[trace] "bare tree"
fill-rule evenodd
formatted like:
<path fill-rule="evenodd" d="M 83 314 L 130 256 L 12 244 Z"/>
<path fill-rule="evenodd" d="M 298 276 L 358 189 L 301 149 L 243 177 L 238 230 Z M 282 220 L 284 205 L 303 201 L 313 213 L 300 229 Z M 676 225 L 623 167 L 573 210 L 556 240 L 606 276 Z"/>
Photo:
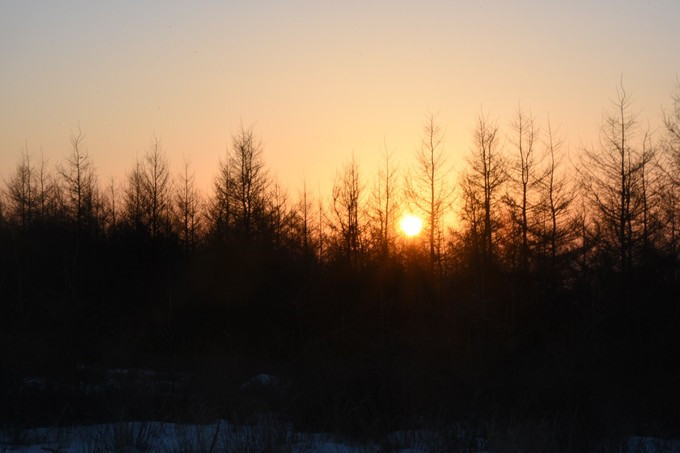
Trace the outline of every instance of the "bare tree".
<path fill-rule="evenodd" d="M 218 168 L 218 172 L 213 183 L 213 188 L 214 194 L 210 202 L 208 210 L 208 215 L 210 223 L 210 230 L 213 235 L 222 239 L 227 237 L 233 222 L 233 185 L 232 176 L 230 170 L 230 155 L 227 147 L 224 159 L 219 161 Z"/>
<path fill-rule="evenodd" d="M 118 190 L 116 186 L 116 183 L 113 177 L 111 177 L 106 191 L 107 193 L 108 214 L 109 226 L 109 231 L 113 231 L 117 228 L 119 220 L 119 216 L 118 195 Z"/>
<path fill-rule="evenodd" d="M 138 234 L 144 232 L 146 228 L 144 211 L 145 207 L 144 192 L 144 181 L 142 164 L 137 157 L 134 168 L 127 174 L 127 184 L 124 190 L 124 216 L 129 228 Z"/>
<path fill-rule="evenodd" d="M 680 252 L 679 242 L 680 240 L 680 216 L 677 214 L 680 213 L 680 187 L 674 183 L 671 177 L 664 172 L 659 189 L 659 221 L 664 227 L 660 240 L 660 244 L 665 252 L 675 260 Z"/>
<path fill-rule="evenodd" d="M 621 86 L 617 91 L 617 99 L 613 102 L 614 108 L 604 115 L 600 139 L 600 146 L 596 149 L 586 149 L 583 154 L 582 171 L 584 184 L 598 215 L 597 219 L 603 234 L 604 244 L 616 254 L 620 268 L 626 274 L 632 266 L 634 249 L 640 235 L 643 207 L 641 192 L 642 186 L 641 171 L 650 155 L 643 156 L 633 143 L 638 114 L 631 112 L 631 98 Z"/>
<path fill-rule="evenodd" d="M 508 191 L 504 199 L 510 211 L 512 222 L 511 228 L 516 228 L 520 236 L 519 241 L 519 263 L 521 271 L 526 273 L 529 268 L 530 246 L 530 219 L 536 203 L 534 193 L 540 181 L 540 176 L 536 172 L 535 143 L 538 132 L 531 115 L 526 115 L 519 107 L 511 126 L 513 133 L 510 139 L 514 149 L 508 168 Z"/>
<path fill-rule="evenodd" d="M 8 191 L 10 214 L 15 221 L 22 228 L 26 227 L 35 222 L 44 222 L 57 213 L 57 194 L 59 190 L 57 183 L 47 169 L 47 163 L 41 150 L 41 158 L 37 166 L 33 165 L 27 146 L 22 152 L 15 172 L 8 183 Z"/>
<path fill-rule="evenodd" d="M 78 235 L 86 227 L 93 227 L 96 220 L 97 201 L 97 181 L 94 167 L 84 146 L 84 136 L 79 127 L 78 133 L 71 133 L 71 152 L 66 158 L 64 164 L 58 166 L 58 171 L 61 176 L 63 185 L 67 215 L 71 222 L 75 224 Z"/>
<path fill-rule="evenodd" d="M 539 242 L 540 253 L 547 258 L 551 279 L 556 277 L 558 257 L 562 255 L 569 243 L 573 242 L 578 234 L 578 229 L 574 222 L 574 218 L 570 216 L 570 208 L 576 198 L 576 189 L 569 181 L 568 176 L 564 169 L 564 139 L 552 126 L 550 119 L 548 118 L 546 135 L 544 143 L 545 150 L 544 155 L 545 164 L 543 175 L 539 181 L 539 199 L 536 208 L 537 219 L 534 229 Z"/>
<path fill-rule="evenodd" d="M 353 155 L 351 160 L 344 167 L 342 173 L 335 179 L 332 191 L 332 206 L 335 219 L 333 228 L 339 235 L 343 255 L 350 263 L 357 264 L 361 247 L 361 232 L 359 222 L 359 211 L 363 188 L 360 181 L 359 166 Z"/>
<path fill-rule="evenodd" d="M 397 203 L 397 168 L 393 163 L 393 153 L 389 151 L 385 142 L 384 146 L 382 164 L 378 171 L 377 178 L 372 189 L 368 205 L 370 218 L 380 255 L 387 258 L 391 252 L 392 245 L 394 241 L 394 224 L 396 219 L 398 206 Z"/>
<path fill-rule="evenodd" d="M 286 190 L 281 186 L 277 180 L 274 180 L 268 199 L 269 205 L 268 209 L 269 213 L 271 234 L 272 234 L 274 246 L 276 249 L 280 248 L 285 240 L 291 237 L 291 229 L 293 225 L 294 213 L 289 210 L 288 205 L 288 195 Z"/>
<path fill-rule="evenodd" d="M 661 199 L 665 196 L 664 183 L 664 173 L 659 162 L 659 155 L 657 147 L 648 128 L 643 135 L 639 159 L 640 163 L 639 188 L 638 195 L 641 205 L 642 226 L 641 237 L 643 256 L 647 256 L 652 249 L 658 245 L 658 238 L 664 225 L 660 218 Z"/>
<path fill-rule="evenodd" d="M 483 239 L 484 235 L 483 230 L 483 204 L 482 199 L 478 190 L 469 174 L 464 174 L 461 179 L 462 199 L 462 205 L 460 215 L 461 221 L 467 225 L 466 230 L 461 233 L 462 240 L 460 241 L 461 245 L 468 249 L 472 258 L 476 261 L 476 265 L 481 266 L 480 260 L 483 254 Z"/>
<path fill-rule="evenodd" d="M 319 262 L 323 261 L 326 251 L 325 247 L 326 243 L 326 226 L 327 224 L 325 211 L 320 189 L 318 190 L 317 205 L 317 209 L 318 219 L 317 226 L 318 258 Z"/>
<path fill-rule="evenodd" d="M 425 218 L 429 250 L 429 258 L 431 266 L 441 266 L 441 239 L 443 218 L 452 205 L 454 186 L 450 183 L 447 162 L 444 152 L 443 131 L 437 123 L 434 115 L 430 113 L 424 127 L 422 143 L 416 154 L 416 165 L 414 171 L 409 174 L 406 179 L 406 194 L 407 198 Z"/>
<path fill-rule="evenodd" d="M 480 115 L 477 126 L 473 135 L 473 148 L 468 159 L 468 168 L 462 176 L 463 184 L 466 194 L 464 219 L 473 220 L 474 232 L 479 237 L 474 239 L 479 245 L 479 251 L 481 255 L 481 262 L 484 267 L 494 260 L 495 236 L 499 228 L 499 203 L 501 202 L 500 191 L 506 179 L 505 164 L 505 159 L 502 153 L 497 125 L 490 123 L 486 117 Z"/>
<path fill-rule="evenodd" d="M 194 173 L 190 171 L 190 166 L 189 162 L 185 161 L 183 170 L 179 176 L 179 182 L 176 187 L 174 199 L 175 217 L 175 223 L 177 227 L 177 231 L 181 244 L 185 250 L 194 250 L 198 243 L 202 225 L 200 213 L 201 201 L 201 197 L 195 185 L 195 177 Z"/>
<path fill-rule="evenodd" d="M 7 184 L 8 204 L 9 218 L 19 227 L 20 231 L 24 231 L 30 227 L 34 219 L 36 208 L 36 189 L 34 170 L 27 147 L 21 153 L 15 172 L 10 178 Z"/>
<path fill-rule="evenodd" d="M 303 185 L 298 197 L 298 204 L 296 210 L 299 216 L 299 233 L 301 240 L 301 247 L 303 255 L 305 256 L 309 255 L 313 245 L 312 236 L 313 238 L 313 202 L 309 194 L 307 187 L 306 177 L 303 181 Z"/>
<path fill-rule="evenodd" d="M 263 221 L 265 217 L 267 190 L 269 186 L 269 179 L 262 156 L 263 148 L 261 141 L 255 137 L 252 125 L 247 129 L 241 124 L 239 130 L 233 136 L 232 146 L 233 150 L 229 164 L 230 179 L 232 183 L 231 193 L 234 204 L 234 215 L 235 225 L 245 238 L 252 238 L 257 231 L 257 225 Z"/>
<path fill-rule="evenodd" d="M 170 228 L 171 200 L 171 183 L 168 162 L 161 145 L 160 139 L 154 136 L 150 149 L 145 156 L 142 177 L 143 198 L 145 210 L 146 224 L 148 227 L 151 238 L 159 237 L 168 233 Z"/>
<path fill-rule="evenodd" d="M 680 81 L 678 81 L 675 92 L 672 96 L 672 110 L 663 112 L 665 129 L 663 145 L 663 165 L 670 170 L 664 173 L 660 191 L 661 195 L 660 200 L 663 220 L 667 227 L 664 239 L 668 252 L 675 258 L 678 254 L 678 240 L 680 229 L 680 218 L 677 214 L 680 210 L 680 165 Z"/>
<path fill-rule="evenodd" d="M 41 149 L 41 158 L 35 174 L 36 192 L 36 203 L 37 217 L 40 221 L 44 222 L 56 215 L 57 205 L 56 200 L 59 189 L 56 182 L 47 168 L 47 162 Z"/>
<path fill-rule="evenodd" d="M 664 145 L 665 149 L 673 164 L 676 170 L 680 169 L 680 81 L 678 81 L 676 91 L 672 96 L 672 107 L 670 111 L 664 111 L 665 138 Z M 676 181 L 676 183 L 680 183 L 680 181 Z"/>

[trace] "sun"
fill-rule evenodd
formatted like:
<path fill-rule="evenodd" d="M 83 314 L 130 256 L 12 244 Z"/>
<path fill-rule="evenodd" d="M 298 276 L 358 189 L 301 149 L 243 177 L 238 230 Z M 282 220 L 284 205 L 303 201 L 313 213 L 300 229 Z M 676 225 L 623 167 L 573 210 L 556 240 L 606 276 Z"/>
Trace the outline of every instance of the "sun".
<path fill-rule="evenodd" d="M 400 221 L 400 226 L 403 232 L 406 236 L 411 237 L 415 236 L 419 234 L 422 228 L 423 223 L 422 219 L 412 214 L 405 214 Z"/>

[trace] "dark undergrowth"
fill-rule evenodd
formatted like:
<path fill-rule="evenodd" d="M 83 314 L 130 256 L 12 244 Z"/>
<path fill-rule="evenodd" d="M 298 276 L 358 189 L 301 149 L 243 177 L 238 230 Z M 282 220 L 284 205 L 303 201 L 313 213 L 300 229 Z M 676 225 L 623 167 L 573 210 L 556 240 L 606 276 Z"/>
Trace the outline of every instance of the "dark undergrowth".
<path fill-rule="evenodd" d="M 360 268 L 324 265 L 265 253 L 204 252 L 190 258 L 179 256 L 132 259 L 105 249 L 111 259 L 97 260 L 98 266 L 81 268 L 82 276 L 62 282 L 45 280 L 3 298 L 0 340 L 0 424 L 13 427 L 54 426 L 134 420 L 152 420 L 208 424 L 220 419 L 248 425 L 273 418 L 302 432 L 330 432 L 360 441 L 384 441 L 395 431 L 436 433 L 457 450 L 471 450 L 477 439 L 484 439 L 492 451 L 548 451 L 615 450 L 628 435 L 680 438 L 680 374 L 674 364 L 680 354 L 680 318 L 676 284 L 662 275 L 637 276 L 623 295 L 618 274 L 600 276 L 595 284 L 580 283 L 551 289 L 537 277 L 524 279 L 500 270 L 480 278 L 461 272 L 435 278 L 422 266 L 387 262 L 367 264 Z"/>

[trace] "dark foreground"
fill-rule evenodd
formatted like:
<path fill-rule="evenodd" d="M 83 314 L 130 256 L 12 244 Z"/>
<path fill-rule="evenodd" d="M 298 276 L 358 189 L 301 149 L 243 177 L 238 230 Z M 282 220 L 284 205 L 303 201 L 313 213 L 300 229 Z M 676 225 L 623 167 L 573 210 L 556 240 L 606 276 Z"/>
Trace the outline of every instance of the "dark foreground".
<path fill-rule="evenodd" d="M 57 263 L 33 263 L 40 281 L 3 300 L 0 336 L 0 423 L 12 429 L 148 420 L 210 425 L 220 418 L 239 425 L 273 418 L 299 432 L 327 432 L 360 442 L 377 441 L 398 430 L 463 430 L 467 439 L 486 438 L 492 451 L 508 446 L 538 451 L 616 449 L 632 435 L 680 439 L 680 373 L 675 363 L 680 355 L 680 312 L 676 280 L 663 269 L 632 274 L 623 282 L 619 273 L 586 274 L 554 288 L 538 274 L 528 278 L 496 269 L 483 276 L 461 273 L 435 277 L 417 257 L 409 264 L 387 260 L 363 264 L 360 270 L 350 265 L 328 264 L 266 252 L 232 250 L 168 256 L 111 248 L 101 250 L 95 265 L 81 267 L 77 278 L 50 272 Z M 465 441 L 455 438 L 456 449 L 469 450 Z"/>

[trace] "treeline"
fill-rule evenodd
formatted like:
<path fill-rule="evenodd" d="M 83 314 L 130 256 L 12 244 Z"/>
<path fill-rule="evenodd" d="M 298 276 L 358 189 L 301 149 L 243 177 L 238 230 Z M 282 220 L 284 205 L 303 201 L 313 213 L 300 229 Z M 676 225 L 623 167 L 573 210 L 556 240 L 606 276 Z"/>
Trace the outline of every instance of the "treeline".
<path fill-rule="evenodd" d="M 664 364 L 679 351 L 678 258 L 680 231 L 680 93 L 673 97 L 673 108 L 664 114 L 664 129 L 652 134 L 637 117 L 629 94 L 622 89 L 603 118 L 598 143 L 568 153 L 564 136 L 549 120 L 541 127 L 531 114 L 519 108 L 506 128 L 480 114 L 463 168 L 452 171 L 440 123 L 429 115 L 412 165 L 398 164 L 386 146 L 374 177 L 369 179 L 354 156 L 337 172 L 330 195 L 313 194 L 304 183 L 294 196 L 278 183 L 265 164 L 263 146 L 252 127 L 239 127 L 219 164 L 209 194 L 200 193 L 188 162 L 175 174 L 155 136 L 147 153 L 133 164 L 124 181 L 100 181 L 81 132 L 72 133 L 70 154 L 53 168 L 24 149 L 0 196 L 0 320 L 4 337 L 1 351 L 5 380 L 37 369 L 72 370 L 84 363 L 122 363 L 148 366 L 149 355 L 189 358 L 215 352 L 292 367 L 291 376 L 309 384 L 293 410 L 297 420 L 307 422 L 336 409 L 339 397 L 369 405 L 375 416 L 397 421 L 457 400 L 454 417 L 484 402 L 510 410 L 586 413 L 602 422 L 591 401 L 620 391 L 641 416 L 663 421 L 678 420 L 675 375 Z M 350 360 L 342 366 L 368 371 L 370 383 L 354 388 L 352 373 L 338 371 L 337 382 L 319 369 L 341 365 L 335 360 Z M 398 222 L 405 211 L 423 218 L 423 233 L 411 239 L 400 233 Z M 611 416 L 619 402 L 602 402 Z"/>
<path fill-rule="evenodd" d="M 32 232 L 52 228 L 69 235 L 72 241 L 113 241 L 124 236 L 189 252 L 223 243 L 258 243 L 321 263 L 346 262 L 359 266 L 388 257 L 404 261 L 409 246 L 426 260 L 434 272 L 441 276 L 468 270 L 482 277 L 492 267 L 519 274 L 539 273 L 556 285 L 567 285 L 574 274 L 596 265 L 625 275 L 655 259 L 674 264 L 678 246 L 678 191 L 680 103 L 676 95 L 673 110 L 664 115 L 665 130 L 655 136 L 639 122 L 628 95 L 621 87 L 616 101 L 603 119 L 598 143 L 568 154 L 564 138 L 549 121 L 541 129 L 531 114 L 519 109 L 506 129 L 480 115 L 463 168 L 454 173 L 448 163 L 440 125 L 432 115 L 426 122 L 421 147 L 416 151 L 414 164 L 400 167 L 386 147 L 376 175 L 370 182 L 354 157 L 337 173 L 330 196 L 312 195 L 305 183 L 294 197 L 272 177 L 264 162 L 262 145 L 252 128 L 241 127 L 233 136 L 231 147 L 218 164 L 210 195 L 198 191 L 190 164 L 185 162 L 177 174 L 173 173 L 158 138 L 154 138 L 146 155 L 136 161 L 124 181 L 100 182 L 96 169 L 86 150 L 84 133 L 72 133 L 70 154 L 52 171 L 44 160 L 24 149 L 0 197 L 0 223 L 4 236 L 12 238 L 15 245 Z M 404 240 L 397 224 L 403 212 L 412 212 L 424 218 L 424 229 L 420 239 Z"/>

